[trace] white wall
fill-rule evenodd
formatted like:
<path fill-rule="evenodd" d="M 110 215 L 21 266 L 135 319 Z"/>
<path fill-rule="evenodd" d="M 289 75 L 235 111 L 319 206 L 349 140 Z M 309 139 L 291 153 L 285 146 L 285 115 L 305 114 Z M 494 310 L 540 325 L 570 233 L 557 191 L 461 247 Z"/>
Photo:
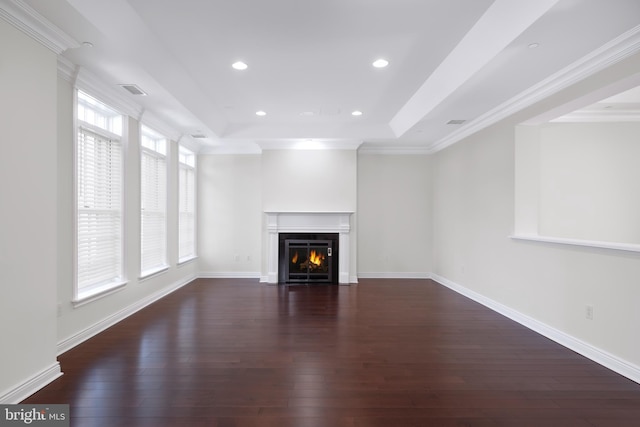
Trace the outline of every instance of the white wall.
<path fill-rule="evenodd" d="M 388 155 L 360 153 L 358 157 L 358 277 L 427 277 L 431 271 L 432 250 L 431 209 L 432 174 L 430 157 L 426 155 Z"/>
<path fill-rule="evenodd" d="M 301 151 L 267 150 L 260 155 L 207 155 L 199 157 L 199 248 L 201 272 L 207 277 L 254 277 L 266 275 L 265 236 L 263 211 L 356 211 L 352 218 L 352 236 L 351 269 L 363 277 L 427 277 L 431 270 L 432 249 L 431 206 L 432 171 L 430 155 L 387 155 L 360 153 L 353 151 Z"/>
<path fill-rule="evenodd" d="M 589 240 L 640 244 L 640 168 L 638 163 L 640 158 L 640 123 L 626 122 L 622 123 L 562 123 L 548 124 L 540 128 L 540 178 L 539 231 L 540 235 Z"/>
<path fill-rule="evenodd" d="M 355 150 L 265 150 L 262 154 L 262 193 L 263 211 L 268 212 L 352 212 L 356 211 L 357 175 L 357 154 Z"/>
<path fill-rule="evenodd" d="M 433 159 L 434 175 L 434 273 L 441 279 L 501 305 L 557 332 L 558 336 L 568 337 L 573 343 L 584 343 L 586 348 L 595 349 L 594 354 L 609 355 L 640 378 L 640 346 L 637 339 L 640 316 L 637 304 L 640 299 L 640 255 L 621 251 L 512 240 L 508 237 L 513 232 L 514 214 L 514 167 L 515 125 L 558 105 L 564 104 L 580 95 L 611 83 L 640 69 L 640 56 L 636 56 L 577 84 L 540 103 L 435 155 Z M 594 320 L 585 319 L 586 305 L 594 306 Z"/>
<path fill-rule="evenodd" d="M 198 191 L 199 208 L 198 213 L 200 269 L 204 276 L 240 276 L 259 277 L 262 269 L 261 261 L 262 251 L 262 171 L 260 155 L 206 155 L 198 157 Z"/>
<path fill-rule="evenodd" d="M 265 150 L 261 155 L 205 155 L 199 157 L 199 244 L 200 266 L 203 275 L 209 277 L 266 277 L 266 235 L 264 211 L 314 212 L 356 211 L 356 192 L 357 156 L 355 150 Z M 352 250 L 352 261 L 355 257 L 355 250 Z M 357 236 L 355 230 L 351 234 Z M 353 218 L 352 229 L 355 223 Z"/>
<path fill-rule="evenodd" d="M 0 334 L 2 343 L 0 353 L 0 403 L 26 397 L 16 388 L 28 381 L 51 379 L 60 372 L 56 359 L 56 297 L 57 253 L 56 122 L 56 86 L 57 62 L 56 55 L 0 19 L 0 116 L 3 142 L 0 160 L 0 267 Z"/>

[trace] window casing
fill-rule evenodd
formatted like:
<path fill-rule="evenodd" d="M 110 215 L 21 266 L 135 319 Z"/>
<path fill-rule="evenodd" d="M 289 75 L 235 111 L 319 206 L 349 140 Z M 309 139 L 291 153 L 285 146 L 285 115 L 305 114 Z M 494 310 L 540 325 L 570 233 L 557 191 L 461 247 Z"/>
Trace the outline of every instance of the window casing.
<path fill-rule="evenodd" d="M 74 301 L 79 302 L 124 284 L 123 267 L 123 246 L 122 242 L 123 228 L 123 163 L 122 140 L 123 119 L 121 114 L 83 92 L 77 91 L 77 128 L 75 177 L 76 189 L 76 279 L 74 291 Z"/>
<path fill-rule="evenodd" d="M 179 262 L 185 262 L 196 257 L 196 215 L 195 211 L 196 207 L 196 158 L 194 153 L 183 147 L 179 147 L 179 228 L 178 232 L 179 238 Z"/>
<path fill-rule="evenodd" d="M 163 137 L 145 126 L 141 126 L 141 212 L 141 278 L 154 274 L 167 268 L 167 140 Z"/>

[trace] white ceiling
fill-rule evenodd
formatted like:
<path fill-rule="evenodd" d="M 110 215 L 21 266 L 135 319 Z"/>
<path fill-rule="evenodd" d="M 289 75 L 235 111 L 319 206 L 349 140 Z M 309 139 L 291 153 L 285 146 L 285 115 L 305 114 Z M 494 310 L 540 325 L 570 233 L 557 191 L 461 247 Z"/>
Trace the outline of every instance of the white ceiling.
<path fill-rule="evenodd" d="M 364 143 L 364 147 L 392 150 L 434 150 L 488 123 L 487 112 L 496 111 L 613 40 L 637 31 L 640 21 L 640 0 L 156 0 L 9 0 L 29 5 L 80 45 L 65 51 L 61 56 L 117 89 L 180 135 L 204 134 L 208 138 L 198 140 L 207 150 L 232 152 L 303 143 L 311 139 L 336 146 Z M 117 84 L 136 84 L 149 95 L 133 97 Z M 389 66 L 379 70 L 370 64 L 379 57 L 389 60 Z M 240 59 L 248 64 L 248 70 L 236 71 L 230 65 Z M 446 124 L 452 120 L 466 120 L 462 125 Z M 364 112 L 358 117 L 350 115 L 355 109 Z M 268 113 L 262 118 L 255 114 L 259 109 Z"/>

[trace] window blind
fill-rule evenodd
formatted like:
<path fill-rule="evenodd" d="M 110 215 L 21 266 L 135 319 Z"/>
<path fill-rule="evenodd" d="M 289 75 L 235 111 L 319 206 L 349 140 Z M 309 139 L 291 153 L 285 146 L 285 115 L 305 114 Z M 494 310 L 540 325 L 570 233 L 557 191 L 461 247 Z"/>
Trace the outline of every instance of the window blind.
<path fill-rule="evenodd" d="M 181 162 L 179 164 L 179 259 L 184 260 L 196 256 L 195 243 L 195 234 L 196 230 L 195 223 L 195 166 Z"/>
<path fill-rule="evenodd" d="M 167 229 L 166 223 L 167 185 L 167 167 L 166 158 L 162 153 L 143 147 L 141 153 L 141 275 L 145 275 L 166 267 L 167 249 L 166 241 Z"/>
<path fill-rule="evenodd" d="M 114 282 L 122 281 L 122 148 L 120 140 L 104 136 L 84 128 L 80 128 L 78 134 L 77 151 L 77 292 L 79 297 L 90 292 L 95 288 Z"/>

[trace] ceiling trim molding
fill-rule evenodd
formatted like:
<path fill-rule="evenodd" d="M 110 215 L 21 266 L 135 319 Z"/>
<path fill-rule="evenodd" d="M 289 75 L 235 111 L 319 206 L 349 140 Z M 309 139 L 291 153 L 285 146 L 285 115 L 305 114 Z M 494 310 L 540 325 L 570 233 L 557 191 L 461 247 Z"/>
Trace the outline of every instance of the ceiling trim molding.
<path fill-rule="evenodd" d="M 338 140 L 316 139 L 290 139 L 292 140 L 283 139 L 281 140 L 270 140 L 256 141 L 256 144 L 263 150 L 357 150 L 364 141 L 358 140 L 346 140 L 342 139 Z"/>
<path fill-rule="evenodd" d="M 534 2 L 503 0 L 495 0 L 453 49 L 435 69 L 407 102 L 401 108 L 388 123 L 397 137 L 402 136 L 448 98 L 475 74 L 489 63 L 523 33 L 528 28 L 550 10 L 559 0 L 538 0 Z"/>
<path fill-rule="evenodd" d="M 251 155 L 262 154 L 262 150 L 258 145 L 254 144 L 243 144 L 240 146 L 232 146 L 234 147 L 222 146 L 213 147 L 207 146 L 202 146 L 198 154 L 209 155 Z"/>
<path fill-rule="evenodd" d="M 191 136 L 183 134 L 175 141 L 178 145 L 186 148 L 190 150 L 196 154 L 202 154 L 203 145 L 195 141 Z"/>
<path fill-rule="evenodd" d="M 366 154 L 394 155 L 428 155 L 432 153 L 428 147 L 408 146 L 400 146 L 394 147 L 365 145 L 363 144 L 358 150 L 359 153 Z"/>
<path fill-rule="evenodd" d="M 455 132 L 437 142 L 429 147 L 431 154 L 448 147 L 473 134 L 531 105 L 560 91 L 639 52 L 640 48 L 640 25 L 626 32 L 556 73 L 468 123 Z"/>
<path fill-rule="evenodd" d="M 143 110 L 141 106 L 131 101 L 117 91 L 112 87 L 84 68 L 79 67 L 75 81 L 75 86 L 93 96 L 106 103 L 110 106 L 117 109 L 121 113 L 137 119 L 141 117 Z"/>
<path fill-rule="evenodd" d="M 138 121 L 146 126 L 147 126 L 155 131 L 160 133 L 166 138 L 172 141 L 179 141 L 183 135 L 174 129 L 174 128 L 167 124 L 167 121 L 161 119 L 151 111 L 147 110 L 143 110 L 140 115 Z"/>
<path fill-rule="evenodd" d="M 69 82 L 73 84 L 76 78 L 78 70 L 78 67 L 73 63 L 64 57 L 62 56 L 58 56 L 57 61 L 58 76 Z"/>
<path fill-rule="evenodd" d="M 2 18 L 58 55 L 68 49 L 80 47 L 80 43 L 57 27 L 28 5 L 21 0 L 0 0 L 0 18 Z"/>
<path fill-rule="evenodd" d="M 625 110 L 601 110 L 595 111 L 579 110 L 551 120 L 552 123 L 570 123 L 575 122 L 579 123 L 590 122 L 640 122 L 640 109 L 627 109 Z"/>

